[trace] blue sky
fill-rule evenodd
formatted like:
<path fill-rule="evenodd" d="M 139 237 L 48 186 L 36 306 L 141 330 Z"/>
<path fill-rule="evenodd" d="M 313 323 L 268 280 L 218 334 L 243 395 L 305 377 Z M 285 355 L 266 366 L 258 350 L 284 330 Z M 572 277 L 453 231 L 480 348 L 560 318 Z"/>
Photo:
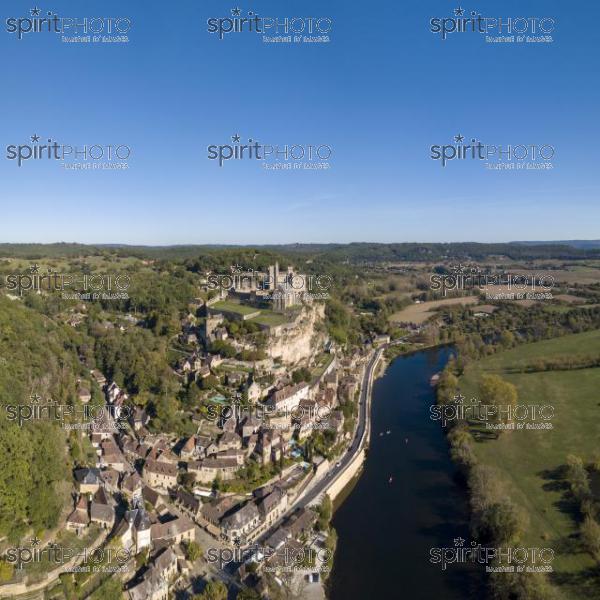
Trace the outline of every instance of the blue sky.
<path fill-rule="evenodd" d="M 20 41 L 5 29 L 5 19 L 27 17 L 34 3 L 4 2 L 0 8 L 0 53 L 3 63 L 4 92 L 0 98 L 0 242 L 169 243 L 269 243 L 379 241 L 507 241 L 521 239 L 583 239 L 600 237 L 599 179 L 593 147 L 600 134 L 597 48 L 588 24 L 598 22 L 600 8 L 597 3 L 499 1 L 462 3 L 465 13 L 477 9 L 486 17 L 553 17 L 556 24 L 552 44 L 489 44 L 478 34 L 451 34 L 445 42 L 428 30 L 431 17 L 451 17 L 459 2 L 369 3 L 251 0 L 236 2 L 181 0 L 171 4 L 156 0 L 88 0 L 84 3 L 44 0 L 36 6 L 64 17 L 128 17 L 132 22 L 128 44 L 65 44 L 56 33 L 27 34 Z M 429 157 L 431 144 L 450 144 L 457 133 L 490 144 L 548 144 L 556 148 L 552 171 L 491 172 L 479 161 L 452 162 L 444 168 Z M 33 133 L 69 145 L 126 144 L 133 150 L 126 172 L 67 172 L 55 161 L 25 162 L 21 168 L 6 158 L 6 146 L 26 144 Z M 230 16 L 234 7 L 272 17 L 327 17 L 334 21 L 329 44 L 265 44 L 257 34 L 230 34 L 222 41 L 207 31 L 206 19 Z M 255 161 L 232 161 L 221 168 L 207 157 L 207 145 L 229 143 L 233 134 L 271 144 L 328 144 L 333 150 L 328 171 L 266 171 Z"/>

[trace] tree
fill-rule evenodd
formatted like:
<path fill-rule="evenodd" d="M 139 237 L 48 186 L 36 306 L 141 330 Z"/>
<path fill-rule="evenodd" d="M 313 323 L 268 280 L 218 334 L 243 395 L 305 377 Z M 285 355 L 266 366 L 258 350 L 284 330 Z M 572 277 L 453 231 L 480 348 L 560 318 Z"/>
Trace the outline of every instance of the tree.
<path fill-rule="evenodd" d="M 515 342 L 514 334 L 508 330 L 504 330 L 500 335 L 500 344 L 505 348 L 509 348 L 513 346 Z"/>
<path fill-rule="evenodd" d="M 515 386 L 496 375 L 484 375 L 481 379 L 479 387 L 480 399 L 481 404 L 494 408 L 491 411 L 488 407 L 488 413 L 494 422 L 499 423 L 508 423 L 512 422 L 512 415 L 517 403 L 518 394 Z"/>
<path fill-rule="evenodd" d="M 236 600 L 260 600 L 261 596 L 255 589 L 249 588 L 245 588 L 241 590 L 237 594 Z M 250 564 L 255 564 L 254 562 Z"/>
<path fill-rule="evenodd" d="M 203 390 L 207 390 L 212 389 L 219 385 L 220 381 L 217 377 L 211 374 L 206 377 L 202 379 L 200 384 Z"/>
<path fill-rule="evenodd" d="M 194 600 L 227 600 L 228 591 L 226 586 L 220 581 L 212 581 L 214 582 L 209 582 L 201 594 L 194 596 Z"/>
<path fill-rule="evenodd" d="M 187 560 L 194 562 L 203 556 L 202 550 L 200 545 L 193 541 L 189 541 L 185 546 L 185 552 Z"/>
<path fill-rule="evenodd" d="M 222 340 L 216 340 L 210 345 L 209 352 L 215 354 L 219 354 L 226 358 L 233 358 L 237 353 L 236 349 L 230 344 Z"/>
<path fill-rule="evenodd" d="M 329 529 L 329 525 L 332 515 L 332 503 L 330 498 L 326 493 L 322 502 L 319 506 L 317 510 L 318 514 L 318 519 L 316 524 L 316 528 L 320 531 L 326 531 Z"/>
<path fill-rule="evenodd" d="M 591 494 L 588 474 L 583 461 L 580 457 L 571 454 L 567 456 L 567 472 L 566 477 L 570 485 L 571 490 L 576 499 L 581 503 L 590 498 Z"/>
<path fill-rule="evenodd" d="M 581 525 L 580 530 L 580 534 L 583 545 L 587 551 L 591 554 L 596 561 L 600 562 L 600 525 L 592 516 L 587 516 Z"/>
<path fill-rule="evenodd" d="M 298 369 L 292 373 L 292 379 L 295 384 L 305 381 L 306 382 L 310 381 L 312 376 L 310 370 L 305 367 L 301 367 L 303 368 Z"/>
<path fill-rule="evenodd" d="M 7 562 L 3 560 L 0 560 L 0 581 L 7 582 L 12 578 L 14 567 L 12 564 Z"/>
<path fill-rule="evenodd" d="M 525 528 L 527 519 L 526 514 L 509 499 L 503 499 L 503 500 L 490 506 L 485 512 L 482 519 L 482 524 L 496 544 L 509 544 L 519 538 L 522 534 Z"/>
<path fill-rule="evenodd" d="M 195 483 L 196 479 L 193 473 L 192 473 L 187 472 L 182 475 L 181 476 L 181 484 L 185 487 L 189 489 L 192 488 Z"/>

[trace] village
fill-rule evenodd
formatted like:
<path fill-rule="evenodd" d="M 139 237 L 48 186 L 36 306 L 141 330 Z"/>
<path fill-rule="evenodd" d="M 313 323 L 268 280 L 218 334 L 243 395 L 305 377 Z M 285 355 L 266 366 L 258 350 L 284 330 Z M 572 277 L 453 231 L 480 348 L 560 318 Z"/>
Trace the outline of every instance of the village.
<path fill-rule="evenodd" d="M 96 369 L 90 369 L 90 382 L 79 382 L 79 401 L 89 403 L 93 385 L 102 390 L 107 408 L 91 424 L 87 434 L 96 454 L 95 464 L 74 470 L 73 507 L 65 526 L 81 538 L 91 526 L 100 529 L 99 545 L 123 548 L 129 558 L 119 571 L 125 592 L 131 600 L 166 600 L 174 590 L 192 592 L 213 579 L 240 586 L 249 583 L 266 598 L 272 585 L 296 590 L 320 582 L 328 561 L 313 558 L 327 556 L 327 534 L 317 529 L 318 501 L 307 507 L 299 501 L 308 490 L 327 481 L 336 460 L 349 449 L 356 429 L 358 397 L 371 347 L 354 356 L 346 356 L 318 328 L 321 306 L 294 294 L 292 298 L 282 289 L 268 297 L 276 311 L 259 324 L 260 337 L 248 323 L 266 312 L 260 291 L 236 288 L 197 305 L 197 311 L 182 319 L 177 348 L 185 348 L 173 369 L 183 383 L 196 382 L 202 391 L 202 403 L 185 416 L 194 424 L 194 434 L 181 437 L 172 432 L 152 430 L 152 416 L 118 385 Z M 238 352 L 236 358 L 226 351 L 231 344 Z M 244 325 L 249 335 L 236 335 Z M 249 360 L 239 360 L 245 350 Z M 258 337 L 265 352 L 255 343 Z"/>

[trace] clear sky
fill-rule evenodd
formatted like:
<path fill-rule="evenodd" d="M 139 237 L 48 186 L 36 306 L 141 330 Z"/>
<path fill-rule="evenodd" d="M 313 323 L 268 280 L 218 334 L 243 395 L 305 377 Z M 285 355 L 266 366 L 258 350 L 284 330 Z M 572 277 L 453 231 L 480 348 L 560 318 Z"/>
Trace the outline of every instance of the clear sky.
<path fill-rule="evenodd" d="M 598 2 L 495 0 L 484 2 L 368 2 L 264 0 L 176 0 L 89 0 L 83 1 L 41 0 L 36 7 L 66 17 L 128 17 L 132 22 L 128 44 L 68 44 L 52 33 L 28 33 L 20 40 L 6 29 L 6 18 L 29 18 L 34 2 L 1 3 L 0 51 L 3 83 L 0 102 L 0 241 L 156 244 L 337 242 L 358 241 L 496 241 L 600 238 L 599 169 L 594 149 L 600 136 L 597 24 L 600 10 Z M 234 133 L 267 144 L 328 144 L 333 150 L 328 171 L 267 171 L 254 160 L 231 161 L 222 167 L 207 158 L 207 146 L 231 143 Z M 432 144 L 451 144 L 458 134 L 490 144 L 547 144 L 555 147 L 554 170 L 486 171 L 481 161 L 454 161 L 443 167 L 429 156 Z M 207 19 L 229 17 L 235 7 L 270 17 L 325 17 L 333 20 L 329 44 L 269 44 L 253 33 L 229 34 L 222 40 L 207 31 Z M 487 17 L 555 18 L 554 43 L 486 43 L 482 34 L 450 34 L 445 41 L 429 30 L 430 18 L 451 16 L 459 5 L 468 13 L 476 9 Z M 55 160 L 27 161 L 21 166 L 6 158 L 8 145 L 28 144 L 33 134 L 69 145 L 125 144 L 132 148 L 127 171 L 66 172 Z"/>

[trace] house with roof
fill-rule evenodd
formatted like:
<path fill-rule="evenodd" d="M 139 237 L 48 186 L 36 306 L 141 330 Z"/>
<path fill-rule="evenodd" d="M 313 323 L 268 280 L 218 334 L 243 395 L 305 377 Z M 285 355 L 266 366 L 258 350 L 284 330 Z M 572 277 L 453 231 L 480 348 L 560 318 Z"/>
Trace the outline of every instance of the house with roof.
<path fill-rule="evenodd" d="M 178 471 L 177 466 L 167 462 L 162 462 L 148 459 L 143 468 L 143 479 L 147 482 L 149 486 L 161 488 L 166 490 L 166 489 L 177 486 L 177 479 Z"/>
<path fill-rule="evenodd" d="M 96 468 L 81 468 L 74 471 L 74 475 L 77 491 L 81 494 L 89 493 L 94 494 L 99 488 L 102 482 L 100 476 L 100 471 Z"/>
<path fill-rule="evenodd" d="M 277 550 L 283 546 L 290 537 L 290 533 L 287 529 L 283 528 L 277 528 L 274 533 L 269 536 L 264 544 L 274 550 Z"/>
<path fill-rule="evenodd" d="M 117 470 L 110 468 L 101 471 L 100 476 L 102 484 L 107 491 L 114 493 L 119 490 L 119 484 L 120 474 Z"/>
<path fill-rule="evenodd" d="M 286 491 L 280 486 L 275 486 L 272 491 L 261 499 L 258 503 L 258 508 L 262 523 L 263 523 L 262 530 L 266 530 L 283 515 L 288 505 L 288 496 Z"/>
<path fill-rule="evenodd" d="M 171 548 L 165 548 L 160 551 L 152 560 L 147 570 L 142 576 L 141 581 L 136 585 L 128 590 L 128 596 L 130 600 L 167 600 L 169 593 L 169 584 L 175 580 L 178 573 L 178 568 L 179 560 L 175 551 Z"/>
<path fill-rule="evenodd" d="M 192 519 L 196 520 L 200 514 L 203 504 L 199 498 L 182 488 L 177 489 L 172 497 L 175 504 L 188 514 Z"/>
<path fill-rule="evenodd" d="M 81 402 L 85 404 L 89 403 L 91 399 L 91 394 L 90 389 L 86 386 L 80 383 L 77 390 L 77 396 L 80 401 Z"/>
<path fill-rule="evenodd" d="M 231 543 L 240 540 L 247 542 L 252 541 L 256 530 L 260 522 L 260 514 L 257 506 L 254 501 L 250 501 L 238 510 L 222 519 L 220 525 L 223 536 Z"/>
<path fill-rule="evenodd" d="M 131 498 L 138 498 L 141 496 L 143 485 L 143 480 L 137 472 L 133 472 L 125 476 L 122 481 L 121 486 L 121 490 L 126 497 Z"/>
<path fill-rule="evenodd" d="M 242 448 L 242 440 L 240 436 L 235 432 L 225 431 L 220 437 L 217 444 L 218 452 L 220 452 L 233 449 L 238 450 Z"/>
<path fill-rule="evenodd" d="M 212 436 L 204 434 L 196 434 L 196 446 L 199 456 L 206 455 L 206 451 L 207 449 L 213 441 Z"/>
<path fill-rule="evenodd" d="M 235 475 L 240 466 L 235 458 L 224 458 L 211 457 L 198 461 L 190 461 L 187 465 L 187 470 L 194 475 L 197 482 L 204 483 L 211 483 L 217 477 L 223 480 L 230 480 L 235 478 Z"/>
<path fill-rule="evenodd" d="M 298 406 L 301 400 L 309 397 L 309 385 L 304 382 L 294 385 L 287 386 L 279 390 L 273 392 L 264 403 L 278 411 L 288 412 Z"/>
<path fill-rule="evenodd" d="M 180 456 L 182 460 L 189 460 L 193 458 L 197 455 L 196 444 L 196 436 L 190 436 L 183 445 L 180 450 Z"/>
<path fill-rule="evenodd" d="M 226 496 L 209 503 L 202 504 L 198 518 L 199 522 L 211 533 L 216 536 L 220 536 L 220 522 L 229 512 L 233 512 L 234 508 L 239 501 L 232 496 Z"/>
<path fill-rule="evenodd" d="M 117 382 L 113 382 L 106 388 L 106 394 L 107 400 L 109 404 L 121 405 L 129 396 L 115 383 Z"/>
<path fill-rule="evenodd" d="M 129 421 L 134 430 L 138 431 L 147 425 L 150 421 L 150 417 L 144 408 L 136 406 L 130 414 Z"/>
<path fill-rule="evenodd" d="M 88 497 L 82 494 L 79 497 L 72 512 L 68 516 L 66 522 L 66 528 L 71 531 L 75 532 L 77 536 L 81 536 L 90 523 L 90 519 L 88 513 Z"/>
<path fill-rule="evenodd" d="M 247 415 L 243 420 L 241 424 L 241 430 L 242 438 L 247 438 L 254 434 L 258 432 L 260 428 L 262 423 L 260 419 L 253 415 Z"/>
<path fill-rule="evenodd" d="M 178 543 L 195 541 L 195 523 L 185 515 L 164 523 L 156 523 L 151 526 L 151 538 L 153 543 L 164 541 L 171 543 Z"/>
<path fill-rule="evenodd" d="M 289 533 L 292 538 L 297 539 L 301 536 L 306 534 L 311 531 L 316 520 L 316 514 L 313 510 L 306 508 L 301 508 L 294 513 L 285 523 L 284 527 Z"/>
<path fill-rule="evenodd" d="M 111 530 L 115 522 L 115 513 L 114 504 L 111 497 L 106 492 L 104 488 L 100 488 L 94 495 L 90 504 L 90 518 L 91 522 L 96 523 L 104 529 Z"/>
<path fill-rule="evenodd" d="M 233 459 L 237 461 L 237 463 L 240 467 L 244 465 L 245 460 L 246 456 L 246 452 L 243 450 L 233 449 L 229 449 L 231 450 L 226 450 L 219 452 L 215 455 L 215 458 L 220 459 Z"/>
<path fill-rule="evenodd" d="M 226 419 L 222 420 L 221 427 L 224 432 L 228 432 L 233 433 L 236 431 L 237 427 L 237 421 L 236 417 L 232 415 Z"/>
<path fill-rule="evenodd" d="M 100 466 L 107 468 L 111 468 L 119 472 L 123 472 L 128 465 L 126 460 L 121 451 L 112 438 L 110 438 L 102 441 L 101 445 L 102 453 L 100 461 Z"/>
<path fill-rule="evenodd" d="M 146 548 L 151 546 L 151 529 L 152 523 L 149 515 L 143 506 L 142 501 L 136 501 L 132 510 L 127 511 L 117 530 L 115 537 L 120 540 L 124 548 L 137 554 Z"/>

